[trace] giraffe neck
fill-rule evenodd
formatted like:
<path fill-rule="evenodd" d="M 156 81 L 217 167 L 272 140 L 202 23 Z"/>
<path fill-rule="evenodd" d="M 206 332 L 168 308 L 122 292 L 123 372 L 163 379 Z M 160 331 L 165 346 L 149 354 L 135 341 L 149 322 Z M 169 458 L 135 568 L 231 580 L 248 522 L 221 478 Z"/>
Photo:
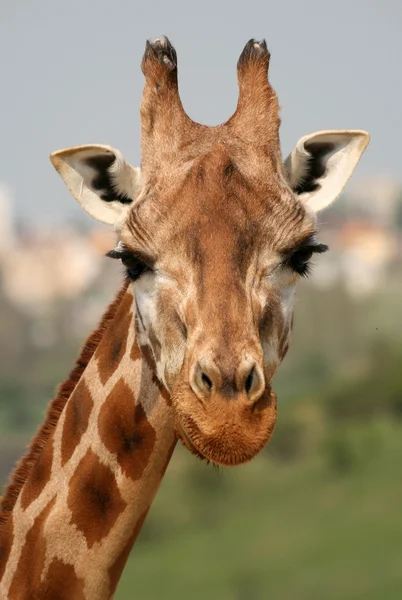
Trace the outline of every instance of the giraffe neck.
<path fill-rule="evenodd" d="M 109 600 L 113 595 L 125 563 L 161 481 L 175 445 L 174 422 L 170 399 L 156 379 L 146 352 L 141 353 L 136 342 L 131 286 L 126 285 L 119 295 L 95 345 L 91 350 L 89 362 L 79 373 L 72 389 L 65 390 L 64 407 L 59 407 L 59 416 L 50 413 L 31 450 L 17 469 L 2 504 L 0 520 L 0 600 L 50 599 L 56 597 L 60 600 Z"/>

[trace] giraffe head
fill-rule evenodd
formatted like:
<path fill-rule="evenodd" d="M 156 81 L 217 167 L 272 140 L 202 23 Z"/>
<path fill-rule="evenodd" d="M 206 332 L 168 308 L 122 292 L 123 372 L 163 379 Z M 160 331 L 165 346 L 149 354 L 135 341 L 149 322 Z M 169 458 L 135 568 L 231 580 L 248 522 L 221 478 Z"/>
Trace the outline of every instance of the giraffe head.
<path fill-rule="evenodd" d="M 175 410 L 177 434 L 193 453 L 219 464 L 234 465 L 252 459 L 268 441 L 276 422 L 276 398 L 271 386 L 274 373 L 287 352 L 291 332 L 295 291 L 298 280 L 308 273 L 310 259 L 327 248 L 318 238 L 315 214 L 332 203 L 341 192 L 367 146 L 369 135 L 363 131 L 324 131 L 303 137 L 283 163 L 279 140 L 279 108 L 275 93 L 268 80 L 269 55 L 265 42 L 249 41 L 238 60 L 239 101 L 235 114 L 223 125 L 208 128 L 192 121 L 184 111 L 179 97 L 176 52 L 166 38 L 147 44 L 141 66 L 146 79 L 141 106 L 142 136 L 142 170 L 129 165 L 118 150 L 100 145 L 82 146 L 56 152 L 50 158 L 71 192 L 86 211 L 98 220 L 115 225 L 118 237 L 117 247 L 108 254 L 121 260 L 134 286 L 139 343 L 151 349 L 157 375 L 171 394 Z"/>

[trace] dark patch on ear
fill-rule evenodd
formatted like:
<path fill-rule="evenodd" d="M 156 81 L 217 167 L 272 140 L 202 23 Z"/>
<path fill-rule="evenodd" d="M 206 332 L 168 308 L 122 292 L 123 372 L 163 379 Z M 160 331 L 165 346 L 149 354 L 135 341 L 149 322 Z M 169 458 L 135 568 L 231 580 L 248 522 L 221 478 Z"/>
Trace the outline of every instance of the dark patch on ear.
<path fill-rule="evenodd" d="M 315 191 L 321 187 L 317 180 L 324 175 L 326 168 L 326 162 L 325 158 L 335 149 L 335 145 L 328 142 L 314 142 L 305 146 L 309 154 L 307 168 L 303 179 L 294 186 L 293 191 L 299 194 Z"/>
<path fill-rule="evenodd" d="M 97 156 L 91 157 L 86 160 L 86 164 L 95 170 L 97 174 L 92 182 L 92 186 L 95 190 L 99 190 L 101 192 L 100 196 L 105 202 L 118 201 L 124 204 L 128 204 L 132 202 L 132 198 L 115 190 L 109 170 L 109 169 L 114 162 L 116 158 L 113 154 L 103 154 Z"/>

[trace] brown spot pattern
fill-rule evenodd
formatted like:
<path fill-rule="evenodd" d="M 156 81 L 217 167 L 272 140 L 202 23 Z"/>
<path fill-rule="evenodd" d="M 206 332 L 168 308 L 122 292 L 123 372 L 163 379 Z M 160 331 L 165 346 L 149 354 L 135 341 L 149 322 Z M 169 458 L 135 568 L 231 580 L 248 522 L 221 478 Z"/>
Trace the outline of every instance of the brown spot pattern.
<path fill-rule="evenodd" d="M 138 341 L 135 341 L 131 349 L 130 357 L 132 361 L 141 360 L 142 356 L 141 351 L 137 342 Z"/>
<path fill-rule="evenodd" d="M 71 511 L 71 522 L 82 532 L 86 539 L 88 547 L 92 547 L 94 543 L 99 542 L 109 534 L 119 515 L 123 512 L 127 505 L 123 499 L 117 486 L 113 472 L 107 467 L 101 463 L 98 457 L 92 450 L 88 451 L 78 465 L 76 470 L 71 479 L 68 497 L 68 505 Z"/>
<path fill-rule="evenodd" d="M 109 305 L 102 318 L 97 329 L 88 337 L 69 377 L 59 388 L 57 395 L 49 405 L 45 421 L 33 439 L 29 449 L 23 458 L 19 461 L 12 474 L 4 495 L 0 500 L 0 537 L 6 529 L 7 520 L 12 511 L 20 492 L 42 450 L 45 446 L 56 426 L 66 403 L 99 345 L 105 332 L 114 320 L 117 310 L 126 294 L 129 282 L 125 281 L 115 300 Z"/>
<path fill-rule="evenodd" d="M 21 505 L 24 510 L 31 504 L 31 502 L 38 498 L 46 484 L 50 480 L 53 456 L 53 433 L 40 453 L 21 491 Z"/>
<path fill-rule="evenodd" d="M 99 374 L 102 384 L 105 385 L 118 366 L 126 351 L 128 331 L 132 321 L 132 314 L 131 310 L 133 301 L 133 297 L 128 293 L 122 300 L 115 317 L 113 327 L 108 328 L 104 335 L 101 343 L 95 355 L 97 359 Z"/>
<path fill-rule="evenodd" d="M 41 577 L 45 565 L 46 551 L 46 541 L 43 535 L 43 531 L 44 525 L 55 503 L 55 497 L 43 510 L 35 520 L 33 525 L 27 535 L 20 557 L 17 568 L 12 581 L 9 592 L 9 597 L 13 600 L 25 600 L 29 598 L 33 600 L 43 600 L 45 597 Z"/>
<path fill-rule="evenodd" d="M 5 525 L 0 541 L 0 582 L 4 574 L 9 555 L 11 550 L 13 539 L 13 518 L 11 514 Z"/>
<path fill-rule="evenodd" d="M 111 453 L 115 454 L 122 470 L 126 476 L 136 480 L 142 476 L 154 448 L 156 436 L 155 431 L 149 422 L 141 404 L 135 404 L 134 394 L 121 377 L 112 390 L 103 405 L 99 415 L 98 428 L 101 439 Z"/>
<path fill-rule="evenodd" d="M 94 405 L 91 393 L 84 379 L 82 377 L 68 402 L 66 409 L 66 414 L 61 443 L 61 461 L 62 467 L 70 459 L 75 449 L 79 443 L 88 426 L 90 414 Z"/>
<path fill-rule="evenodd" d="M 84 593 L 84 580 L 77 577 L 73 566 L 62 562 L 62 561 L 54 558 L 51 563 L 42 586 L 35 599 L 40 600 L 86 600 Z"/>
<path fill-rule="evenodd" d="M 132 533 L 123 549 L 109 570 L 109 598 L 112 597 L 116 589 L 126 563 L 134 543 L 140 532 L 148 512 L 150 508 L 148 508 L 139 519 Z"/>

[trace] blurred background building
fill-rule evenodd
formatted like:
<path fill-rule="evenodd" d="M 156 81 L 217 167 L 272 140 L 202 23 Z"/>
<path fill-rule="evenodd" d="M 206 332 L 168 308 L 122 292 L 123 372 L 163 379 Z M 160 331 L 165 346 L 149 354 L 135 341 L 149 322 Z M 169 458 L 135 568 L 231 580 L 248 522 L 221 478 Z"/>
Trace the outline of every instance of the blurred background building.
<path fill-rule="evenodd" d="M 321 216 L 320 238 L 331 250 L 316 259 L 312 276 L 299 287 L 292 347 L 274 382 L 279 399 L 279 420 L 271 443 L 252 463 L 236 469 L 217 471 L 198 462 L 180 447 L 176 450 L 159 493 L 123 575 L 115 600 L 134 597 L 151 599 L 284 600 L 399 600 L 402 596 L 402 180 L 398 133 L 402 86 L 397 76 L 402 47 L 402 5 L 398 2 L 342 1 L 333 5 L 313 0 L 304 2 L 204 3 L 198 6 L 176 0 L 166 5 L 139 6 L 122 0 L 55 3 L 45 0 L 0 5 L 0 46 L 3 56 L 12 56 L 2 69 L 0 175 L 0 486 L 41 421 L 56 385 L 66 377 L 80 346 L 121 283 L 121 268 L 103 255 L 113 246 L 114 234 L 83 215 L 48 164 L 46 155 L 59 147 L 99 141 L 119 146 L 135 165 L 139 160 L 139 99 L 143 80 L 138 66 L 146 37 L 167 33 L 178 48 L 183 99 L 190 115 L 211 125 L 225 119 L 236 104 L 235 60 L 249 37 L 265 36 L 272 53 L 272 78 L 282 105 L 284 153 L 288 152 L 299 136 L 323 128 L 365 128 L 372 133 L 371 145 L 343 196 Z"/>

